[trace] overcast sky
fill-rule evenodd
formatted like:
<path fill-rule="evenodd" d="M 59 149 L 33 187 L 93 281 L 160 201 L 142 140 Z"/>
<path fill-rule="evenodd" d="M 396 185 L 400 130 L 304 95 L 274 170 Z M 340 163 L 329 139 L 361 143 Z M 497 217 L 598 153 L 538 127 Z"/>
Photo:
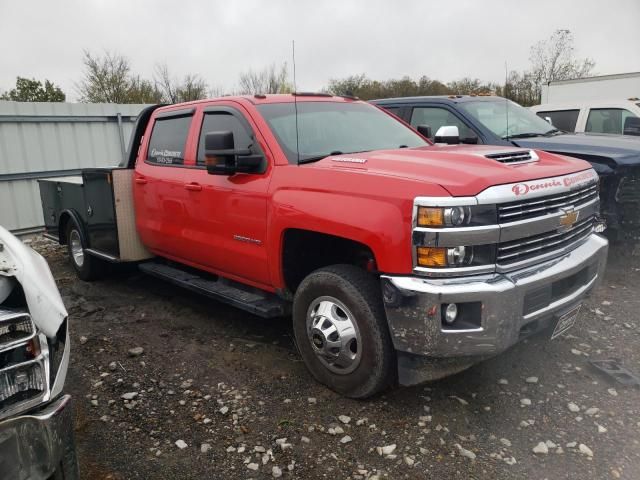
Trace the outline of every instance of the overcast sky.
<path fill-rule="evenodd" d="M 71 100 L 76 97 L 75 84 L 81 78 L 83 49 L 98 54 L 106 50 L 120 53 L 128 57 L 135 72 L 151 79 L 156 63 L 166 62 L 173 74 L 199 73 L 212 88 L 233 89 L 242 70 L 262 68 L 272 63 L 291 62 L 291 41 L 295 38 L 298 90 L 316 90 L 326 85 L 329 79 L 364 73 L 375 79 L 427 76 L 447 81 L 467 76 L 498 82 L 503 82 L 505 60 L 510 69 L 527 69 L 530 46 L 560 28 L 572 30 L 574 36 L 577 56 L 594 58 L 598 74 L 640 71 L 640 0 L 492 0 L 414 1 L 370 0 L 366 1 L 334 0 L 126 0 L 0 0 L 0 91 L 15 86 L 15 76 L 46 78 L 61 86 Z"/>

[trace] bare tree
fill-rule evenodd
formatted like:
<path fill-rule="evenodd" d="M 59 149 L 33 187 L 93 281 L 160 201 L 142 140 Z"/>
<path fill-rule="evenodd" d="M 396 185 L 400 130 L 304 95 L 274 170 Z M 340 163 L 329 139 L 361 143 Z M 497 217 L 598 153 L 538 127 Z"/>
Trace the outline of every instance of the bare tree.
<path fill-rule="evenodd" d="M 155 67 L 154 81 L 157 89 L 161 92 L 163 100 L 168 103 L 177 103 L 203 99 L 207 97 L 208 87 L 206 82 L 197 74 L 187 74 L 180 83 L 176 78 L 172 77 L 166 64 L 160 64 Z"/>
<path fill-rule="evenodd" d="M 250 70 L 241 74 L 239 81 L 240 94 L 266 94 L 289 93 L 294 89 L 288 80 L 288 75 L 287 64 L 283 63 L 278 69 L 274 63 L 260 71 Z"/>
<path fill-rule="evenodd" d="M 235 93 L 235 92 L 224 87 L 217 85 L 210 87 L 208 94 L 210 98 L 217 98 L 232 95 L 236 94 Z"/>
<path fill-rule="evenodd" d="M 459 95 L 481 94 L 486 94 L 494 92 L 497 86 L 496 84 L 483 82 L 479 79 L 474 79 L 469 77 L 465 77 L 461 79 L 449 82 L 447 86 L 452 93 Z"/>
<path fill-rule="evenodd" d="M 168 103 L 177 103 L 177 85 L 175 85 L 175 80 L 171 76 L 169 72 L 168 67 L 166 64 L 159 64 L 155 65 L 154 80 L 156 87 L 161 93 L 164 101 Z"/>
<path fill-rule="evenodd" d="M 163 99 L 161 92 L 154 83 L 137 76 L 130 78 L 128 95 L 129 103 L 153 104 L 162 103 Z"/>
<path fill-rule="evenodd" d="M 579 59 L 575 58 L 574 38 L 570 30 L 562 29 L 554 32 L 549 39 L 541 41 L 532 46 L 530 51 L 531 75 L 539 99 L 542 85 L 555 80 L 563 80 L 575 78 L 582 78 L 591 75 L 596 62 L 589 58 Z"/>
<path fill-rule="evenodd" d="M 505 86 L 496 88 L 496 94 L 509 99 L 523 106 L 531 106 L 539 103 L 539 92 L 534 82 L 532 73 L 525 71 L 521 73 L 516 71 L 509 72 Z"/>
<path fill-rule="evenodd" d="M 85 70 L 81 81 L 76 87 L 82 102 L 95 103 L 101 102 L 106 103 L 130 103 L 129 93 L 131 68 L 127 58 L 116 53 L 106 52 L 103 57 L 93 56 L 85 50 L 83 62 Z"/>
<path fill-rule="evenodd" d="M 179 102 L 185 102 L 207 98 L 208 88 L 207 84 L 198 74 L 187 74 L 184 78 L 182 84 L 177 88 Z"/>

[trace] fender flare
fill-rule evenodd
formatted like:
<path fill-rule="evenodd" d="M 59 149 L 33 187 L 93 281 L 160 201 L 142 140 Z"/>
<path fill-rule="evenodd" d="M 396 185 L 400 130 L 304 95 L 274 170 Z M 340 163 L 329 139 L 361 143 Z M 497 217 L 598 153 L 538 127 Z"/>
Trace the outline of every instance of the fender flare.
<path fill-rule="evenodd" d="M 89 247 L 89 238 L 86 231 L 85 223 L 75 209 L 65 209 L 60 214 L 58 225 L 59 244 L 63 245 L 67 243 L 66 234 L 66 226 L 70 220 L 78 227 L 82 242 L 85 248 Z M 63 232 L 63 222 L 65 227 Z"/>

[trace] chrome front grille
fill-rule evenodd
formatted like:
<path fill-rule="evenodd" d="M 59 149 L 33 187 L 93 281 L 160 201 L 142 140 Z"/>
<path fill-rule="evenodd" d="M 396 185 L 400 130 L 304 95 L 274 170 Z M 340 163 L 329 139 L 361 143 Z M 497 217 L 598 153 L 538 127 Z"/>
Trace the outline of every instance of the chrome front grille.
<path fill-rule="evenodd" d="M 587 241 L 594 231 L 599 221 L 599 186 L 597 174 L 592 169 L 560 176 L 544 178 L 517 183 L 495 185 L 484 190 L 474 197 L 416 197 L 414 201 L 412 242 L 413 270 L 415 274 L 436 277 L 496 274 L 509 273 L 549 261 L 567 254 Z M 419 207 L 430 207 L 437 209 L 468 205 L 471 218 L 476 214 L 475 223 L 458 227 L 432 227 L 418 225 Z M 438 254 L 447 254 L 446 261 L 441 265 L 427 267 L 418 263 L 418 247 L 428 247 Z M 471 252 L 472 261 L 461 266 L 447 264 L 451 248 L 462 247 Z"/>
<path fill-rule="evenodd" d="M 504 223 L 511 222 L 533 218 L 560 211 L 564 207 L 577 206 L 588 202 L 598 198 L 598 186 L 596 182 L 568 192 L 541 197 L 534 198 L 530 200 L 511 202 L 498 205 L 498 217 L 499 223 Z"/>
<path fill-rule="evenodd" d="M 497 255 L 497 264 L 503 266 L 512 264 L 544 255 L 562 251 L 568 247 L 584 240 L 592 233 L 595 217 L 596 216 L 592 215 L 573 225 L 570 229 L 562 231 L 555 230 L 536 235 L 498 244 Z"/>

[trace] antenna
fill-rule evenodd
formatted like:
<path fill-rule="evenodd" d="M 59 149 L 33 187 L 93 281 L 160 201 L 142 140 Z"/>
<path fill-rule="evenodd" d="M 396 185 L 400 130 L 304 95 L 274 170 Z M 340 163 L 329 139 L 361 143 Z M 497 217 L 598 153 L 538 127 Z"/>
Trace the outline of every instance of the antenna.
<path fill-rule="evenodd" d="M 293 72 L 294 94 L 295 123 L 296 135 L 296 146 L 297 164 L 300 165 L 299 137 L 298 119 L 297 98 L 296 68 L 295 59 L 295 40 L 292 40 L 292 54 Z"/>
<path fill-rule="evenodd" d="M 506 119 L 506 136 L 508 141 L 509 133 L 509 122 L 508 103 L 509 101 L 507 97 L 508 74 L 508 68 L 507 61 L 505 61 L 505 80 L 504 95 L 505 99 Z"/>

